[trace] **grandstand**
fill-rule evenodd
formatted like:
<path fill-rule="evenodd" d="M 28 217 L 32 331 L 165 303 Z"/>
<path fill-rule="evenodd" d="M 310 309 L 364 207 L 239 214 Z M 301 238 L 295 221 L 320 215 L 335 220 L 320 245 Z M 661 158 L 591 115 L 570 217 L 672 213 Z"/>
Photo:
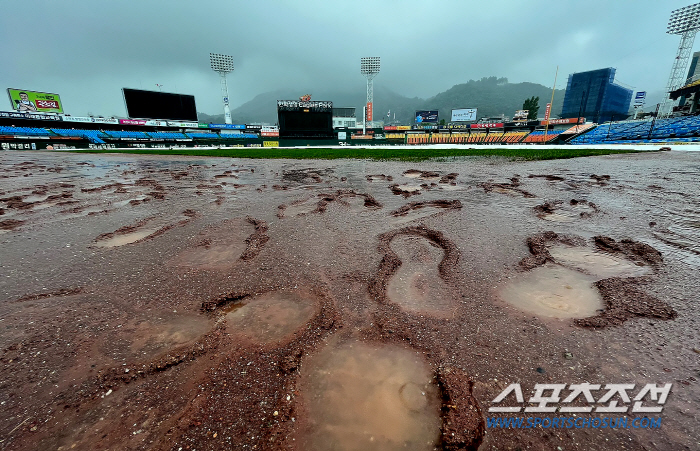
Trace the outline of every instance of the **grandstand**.
<path fill-rule="evenodd" d="M 631 144 L 648 142 L 653 143 L 678 142 L 700 142 L 700 116 L 683 116 L 685 117 L 655 119 L 649 120 L 619 122 L 599 125 L 590 131 L 568 141 L 573 144 Z"/>

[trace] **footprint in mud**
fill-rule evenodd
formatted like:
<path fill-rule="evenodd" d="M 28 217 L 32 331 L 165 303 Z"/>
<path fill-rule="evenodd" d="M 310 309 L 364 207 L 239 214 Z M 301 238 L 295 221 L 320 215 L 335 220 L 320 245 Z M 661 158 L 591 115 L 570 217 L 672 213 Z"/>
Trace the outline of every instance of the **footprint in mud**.
<path fill-rule="evenodd" d="M 312 295 L 300 290 L 280 290 L 243 298 L 240 302 L 230 304 L 220 310 L 225 313 L 228 333 L 257 342 L 266 343 L 276 342 L 300 329 L 315 315 L 317 308 L 317 301 Z"/>
<path fill-rule="evenodd" d="M 676 311 L 664 302 L 646 294 L 637 288 L 637 278 L 651 274 L 663 260 L 659 252 L 649 245 L 627 239 L 618 242 L 608 237 L 598 236 L 593 239 L 597 249 L 589 247 L 584 239 L 576 236 L 558 235 L 553 232 L 545 232 L 528 238 L 527 243 L 532 255 L 521 260 L 520 266 L 528 271 L 517 276 L 500 289 L 499 294 L 503 300 L 523 310 L 542 316 L 557 318 L 576 318 L 575 324 L 584 327 L 601 327 L 620 324 L 635 316 L 668 319 L 676 318 Z"/>
<path fill-rule="evenodd" d="M 389 301 L 410 312 L 428 314 L 442 318 L 450 317 L 458 303 L 456 295 L 448 284 L 450 272 L 458 260 L 458 252 L 455 246 L 446 240 L 441 233 L 420 226 L 406 228 L 380 236 L 380 250 L 386 252 L 378 273 L 370 285 L 370 292 L 380 301 Z"/>
<path fill-rule="evenodd" d="M 158 236 L 177 226 L 185 225 L 198 214 L 192 210 L 185 210 L 177 221 L 166 223 L 162 219 L 155 217 L 146 218 L 132 225 L 122 227 L 113 232 L 100 235 L 94 241 L 93 246 L 101 248 L 111 248 L 141 242 Z"/>
<path fill-rule="evenodd" d="M 283 204 L 279 206 L 277 216 L 281 218 L 295 216 L 302 216 L 313 213 L 324 213 L 330 203 L 336 202 L 340 205 L 350 208 L 353 211 L 362 211 L 366 209 L 378 209 L 383 207 L 372 195 L 361 193 L 357 193 L 352 190 L 338 190 L 337 192 L 328 194 L 318 194 L 317 196 L 293 202 L 288 206 Z"/>
<path fill-rule="evenodd" d="M 413 450 L 434 450 L 437 444 L 441 426 L 439 389 L 432 381 L 433 377 L 429 367 L 416 352 L 394 345 L 372 345 L 355 341 L 339 344 L 333 340 L 318 352 L 304 360 L 300 384 L 301 400 L 309 414 L 308 427 L 302 430 L 308 434 L 297 439 L 304 449 L 317 450 Z"/>
<path fill-rule="evenodd" d="M 437 201 L 415 202 L 409 203 L 398 209 L 391 212 L 390 215 L 396 218 L 393 222 L 396 223 L 404 223 L 445 212 L 451 210 L 461 209 L 463 204 L 458 200 L 451 201 L 447 200 L 435 200 Z"/>
<path fill-rule="evenodd" d="M 388 187 L 392 192 L 393 194 L 397 195 L 401 195 L 406 198 L 411 197 L 409 196 L 421 194 L 423 187 L 418 184 L 393 184 Z"/>
<path fill-rule="evenodd" d="M 124 332 L 129 331 L 129 336 L 131 340 L 130 349 L 132 354 L 141 358 L 154 358 L 164 351 L 193 342 L 202 336 L 211 329 L 210 321 L 201 315 L 193 314 L 178 314 L 170 312 L 153 313 L 149 319 L 139 322 L 132 327 L 125 325 Z"/>
<path fill-rule="evenodd" d="M 561 201 L 549 202 L 533 207 L 534 212 L 538 218 L 549 221 L 562 222 L 571 222 L 577 219 L 586 218 L 590 217 L 599 211 L 598 207 L 594 203 L 581 200 L 571 199 L 567 205 Z"/>
<path fill-rule="evenodd" d="M 552 264 L 548 264 L 519 275 L 508 283 L 500 292 L 501 297 L 508 303 L 522 310 L 541 316 L 553 318 L 586 318 L 594 315 L 604 306 L 602 298 L 593 285 L 595 278 L 567 268 Z"/>
<path fill-rule="evenodd" d="M 186 249 L 176 256 L 169 264 L 173 266 L 205 270 L 227 270 L 238 260 L 250 260 L 258 254 L 269 238 L 266 234 L 268 225 L 263 221 L 248 217 L 249 218 L 227 220 L 203 231 L 196 239 L 196 244 L 192 247 Z"/>
<path fill-rule="evenodd" d="M 485 182 L 478 185 L 483 188 L 486 193 L 495 192 L 502 194 L 505 194 L 513 196 L 522 196 L 526 198 L 533 198 L 537 196 L 519 187 L 521 184 L 518 177 L 511 177 L 511 183 L 501 183 Z"/>

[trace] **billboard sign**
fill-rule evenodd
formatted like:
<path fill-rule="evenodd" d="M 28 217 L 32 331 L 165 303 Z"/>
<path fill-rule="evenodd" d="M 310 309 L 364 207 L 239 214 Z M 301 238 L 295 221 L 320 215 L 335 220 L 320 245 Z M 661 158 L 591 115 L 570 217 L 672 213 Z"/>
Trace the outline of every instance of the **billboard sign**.
<path fill-rule="evenodd" d="M 467 108 L 465 109 L 453 109 L 451 113 L 451 122 L 459 122 L 474 121 L 476 120 L 477 110 L 476 108 Z"/>
<path fill-rule="evenodd" d="M 640 91 L 642 92 L 637 92 L 635 95 L 634 104 L 637 105 L 642 105 L 645 103 L 646 93 L 645 91 Z"/>
<path fill-rule="evenodd" d="M 23 113 L 63 113 L 63 110 L 59 95 L 55 94 L 8 88 L 7 90 L 13 110 Z"/>
<path fill-rule="evenodd" d="M 516 110 L 514 117 L 513 115 L 513 120 L 516 121 L 526 121 L 528 118 L 529 114 L 529 110 Z"/>
<path fill-rule="evenodd" d="M 189 121 L 193 122 L 197 121 L 197 117 L 195 99 L 194 95 L 188 95 L 126 88 L 122 88 L 127 114 L 131 118 L 157 120 Z"/>
<path fill-rule="evenodd" d="M 415 118 L 416 123 L 438 123 L 438 110 L 423 110 L 421 111 L 416 111 L 416 120 Z"/>
<path fill-rule="evenodd" d="M 545 113 L 545 121 L 548 121 L 550 117 L 551 109 L 551 103 L 547 103 Z"/>
<path fill-rule="evenodd" d="M 367 117 L 366 120 L 370 122 L 373 121 L 373 106 L 372 102 L 368 102 L 367 105 L 366 109 L 366 113 Z"/>

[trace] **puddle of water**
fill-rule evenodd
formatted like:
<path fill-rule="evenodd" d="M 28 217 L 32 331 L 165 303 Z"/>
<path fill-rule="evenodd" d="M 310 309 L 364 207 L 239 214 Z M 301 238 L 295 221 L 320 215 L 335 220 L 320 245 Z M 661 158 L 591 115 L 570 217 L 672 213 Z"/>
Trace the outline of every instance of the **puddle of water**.
<path fill-rule="evenodd" d="M 159 318 L 155 318 L 151 320 L 142 322 L 136 326 L 132 336 L 131 351 L 137 354 L 152 354 L 174 347 L 183 345 L 197 339 L 205 333 L 210 328 L 209 321 L 200 315 L 192 315 L 184 314 L 180 315 L 165 313 Z"/>
<path fill-rule="evenodd" d="M 396 185 L 395 188 L 401 191 L 408 192 L 416 192 L 421 191 L 422 187 L 419 185 L 401 184 L 403 185 Z"/>
<path fill-rule="evenodd" d="M 583 318 L 596 315 L 598 310 L 603 308 L 603 301 L 597 289 L 592 285 L 594 278 L 573 270 L 557 265 L 548 265 L 531 270 L 518 276 L 499 291 L 503 300 L 520 309 L 539 316 L 554 318 Z"/>
<path fill-rule="evenodd" d="M 439 316 L 446 317 L 452 314 L 452 310 L 456 305 L 456 301 L 451 291 L 439 274 L 438 266 L 444 256 L 444 251 L 423 237 L 409 236 L 397 236 L 391 243 L 392 250 L 398 255 L 402 262 L 400 267 L 387 284 L 387 298 L 408 311 L 428 313 Z"/>
<path fill-rule="evenodd" d="M 244 335 L 256 341 L 266 343 L 275 342 L 296 331 L 309 321 L 314 315 L 316 308 L 314 300 L 297 292 L 287 291 L 275 291 L 248 298 L 241 304 L 234 304 L 233 308 L 226 313 L 227 329 L 228 333 Z"/>
<path fill-rule="evenodd" d="M 438 389 L 432 382 L 432 375 L 429 367 L 416 353 L 397 346 L 372 346 L 359 342 L 353 342 L 342 345 L 327 344 L 319 353 L 308 358 L 302 366 L 302 393 L 308 404 L 311 426 L 302 449 L 356 451 L 373 450 L 433 450 L 438 440 L 441 422 Z"/>
<path fill-rule="evenodd" d="M 587 273 L 601 278 L 618 277 L 636 277 L 651 273 L 649 266 L 639 266 L 628 260 L 595 251 L 591 249 L 583 247 L 575 247 L 563 245 L 559 245 L 549 248 L 550 254 L 558 263 L 581 270 Z"/>
<path fill-rule="evenodd" d="M 107 248 L 122 246 L 124 245 L 133 243 L 142 239 L 156 232 L 159 229 L 140 229 L 130 233 L 115 235 L 113 237 L 95 242 L 93 246 Z"/>
<path fill-rule="evenodd" d="M 285 208 L 283 213 L 285 217 L 290 217 L 309 214 L 313 212 L 317 207 L 319 199 L 315 197 L 296 203 L 292 203 Z"/>

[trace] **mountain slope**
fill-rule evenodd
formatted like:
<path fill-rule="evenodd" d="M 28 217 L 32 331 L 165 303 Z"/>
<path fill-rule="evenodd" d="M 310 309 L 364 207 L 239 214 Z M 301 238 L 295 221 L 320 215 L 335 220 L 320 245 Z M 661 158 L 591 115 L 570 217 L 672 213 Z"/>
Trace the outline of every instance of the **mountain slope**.
<path fill-rule="evenodd" d="M 374 91 L 374 120 L 387 120 L 387 112 L 391 111 L 391 117 L 404 124 L 413 123 L 416 110 L 438 110 L 440 118 L 449 122 L 452 109 L 463 108 L 477 108 L 478 117 L 504 115 L 511 117 L 517 109 L 521 109 L 525 99 L 534 96 L 539 96 L 540 116 L 544 116 L 545 106 L 549 101 L 552 93 L 551 89 L 539 84 L 525 82 L 516 84 L 508 83 L 506 78 L 488 77 L 477 81 L 471 80 L 466 83 L 457 85 L 428 99 L 409 98 L 396 93 L 382 85 L 376 85 Z M 265 122 L 273 124 L 277 123 L 276 100 L 296 99 L 303 94 L 312 93 L 312 100 L 331 100 L 336 107 L 355 107 L 358 119 L 362 117 L 362 109 L 366 100 L 365 89 L 326 91 L 316 91 L 308 89 L 301 89 L 293 92 L 289 90 L 279 90 L 261 94 L 232 111 L 233 123 L 242 123 Z M 556 90 L 554 98 L 553 117 L 561 112 L 564 94 L 564 89 Z M 200 120 L 218 123 L 223 123 L 223 114 L 211 116 L 200 113 Z"/>

